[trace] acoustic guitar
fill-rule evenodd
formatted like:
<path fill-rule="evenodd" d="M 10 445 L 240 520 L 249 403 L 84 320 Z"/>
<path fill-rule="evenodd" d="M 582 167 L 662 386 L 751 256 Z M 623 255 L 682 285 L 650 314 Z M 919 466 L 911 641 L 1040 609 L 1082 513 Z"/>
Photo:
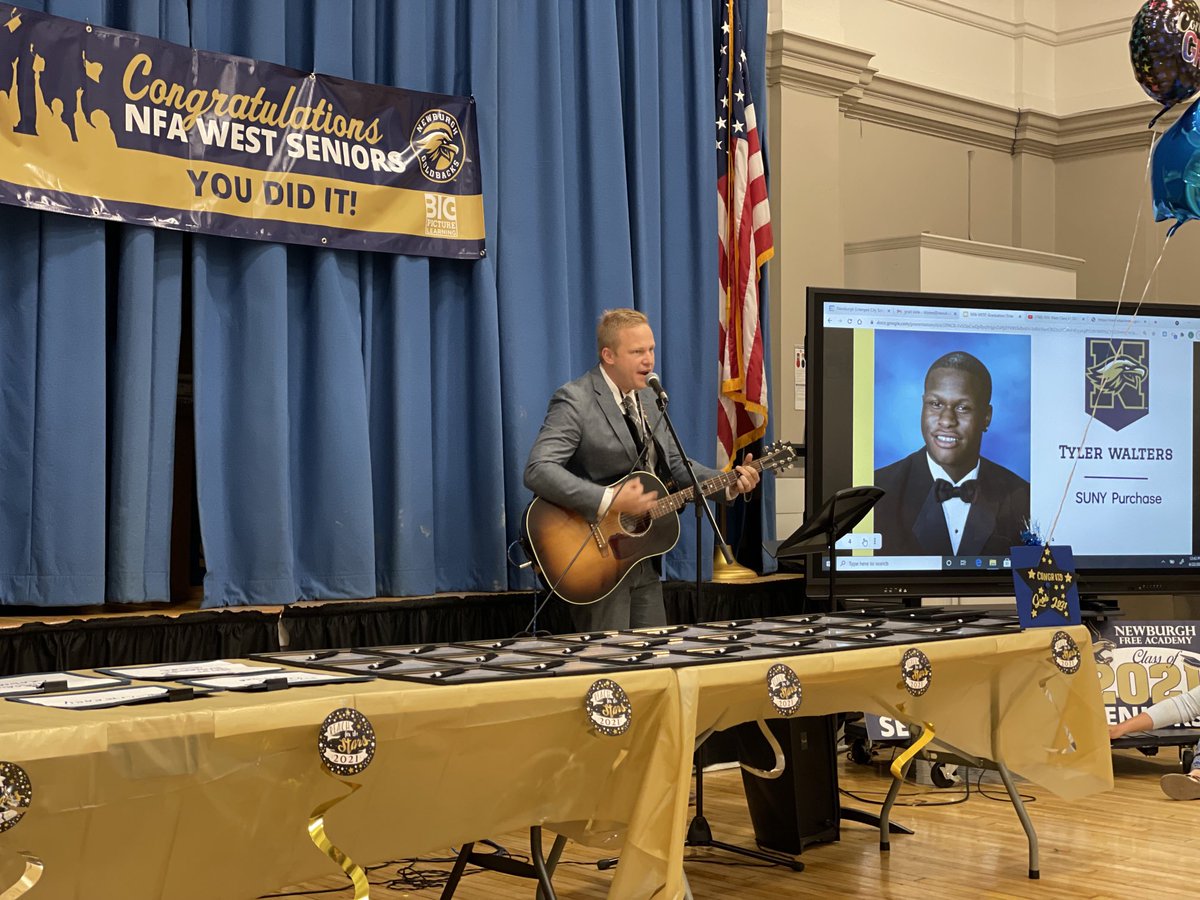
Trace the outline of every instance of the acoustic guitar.
<path fill-rule="evenodd" d="M 649 511 L 641 514 L 617 513 L 611 510 L 598 522 L 592 523 L 579 514 L 536 496 L 525 511 L 523 539 L 536 568 L 547 586 L 569 603 L 584 605 L 595 603 L 611 593 L 639 561 L 668 552 L 678 541 L 680 530 L 678 511 L 693 498 L 693 486 L 670 494 L 659 479 L 649 472 L 635 471 L 611 486 L 616 487 L 633 478 L 639 479 L 645 490 L 658 492 L 659 498 Z M 762 457 L 747 464 L 760 472 L 786 468 L 794 462 L 797 453 L 789 443 L 773 444 Z M 699 486 L 704 498 L 723 491 L 737 481 L 735 470 L 701 482 Z"/>

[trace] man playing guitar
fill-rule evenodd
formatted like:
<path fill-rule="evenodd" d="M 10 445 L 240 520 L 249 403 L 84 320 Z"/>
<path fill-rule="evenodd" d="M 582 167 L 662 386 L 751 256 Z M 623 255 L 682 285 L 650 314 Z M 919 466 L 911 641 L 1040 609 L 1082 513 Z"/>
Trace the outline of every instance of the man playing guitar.
<path fill-rule="evenodd" d="M 636 470 L 659 473 L 682 485 L 690 483 L 683 461 L 674 446 L 654 437 L 659 414 L 646 378 L 654 369 L 654 335 L 645 315 L 631 308 L 606 311 L 597 326 L 598 365 L 579 378 L 560 387 L 551 398 L 544 423 L 532 447 L 524 474 L 524 483 L 550 511 L 578 520 L 583 530 L 583 550 L 597 554 L 595 546 L 587 547 L 588 526 L 599 536 L 596 522 L 635 522 L 658 514 L 663 501 L 654 478 L 624 477 Z M 667 624 L 661 582 L 651 558 L 643 558 L 619 575 L 619 582 L 597 598 L 592 596 L 608 587 L 584 592 L 584 598 L 571 607 L 574 626 L 584 632 Z M 743 464 L 727 475 L 693 462 L 697 477 L 702 481 L 724 477 L 726 482 L 717 499 L 727 500 L 756 488 L 760 473 L 747 454 Z M 570 552 L 557 575 L 541 559 L 539 567 L 552 588 L 575 565 L 581 575 L 587 558 L 573 547 L 581 542 L 570 537 Z M 610 557 L 613 548 L 601 541 L 599 555 Z M 671 548 L 651 549 L 652 556 Z M 572 599 L 568 593 L 556 587 L 561 596 Z"/>

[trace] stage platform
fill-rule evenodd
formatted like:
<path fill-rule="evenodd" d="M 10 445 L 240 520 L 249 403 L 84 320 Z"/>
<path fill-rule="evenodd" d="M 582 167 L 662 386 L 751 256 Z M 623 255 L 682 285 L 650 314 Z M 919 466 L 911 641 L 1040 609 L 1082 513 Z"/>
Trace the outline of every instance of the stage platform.
<path fill-rule="evenodd" d="M 204 610 L 190 604 L 82 608 L 69 611 L 22 608 L 0 616 L 0 676 L 110 666 L 243 657 L 288 648 L 306 649 L 491 639 L 514 636 L 529 629 L 536 605 L 545 600 L 544 592 L 446 594 L 422 597 L 300 602 L 286 606 L 246 607 Z M 692 582 L 665 582 L 664 595 L 669 620 L 675 624 L 798 613 L 806 611 L 802 578 L 794 575 L 771 575 L 738 583 L 704 583 L 698 599 Z M 537 630 L 561 634 L 572 631 L 567 603 L 553 597 L 538 613 Z"/>

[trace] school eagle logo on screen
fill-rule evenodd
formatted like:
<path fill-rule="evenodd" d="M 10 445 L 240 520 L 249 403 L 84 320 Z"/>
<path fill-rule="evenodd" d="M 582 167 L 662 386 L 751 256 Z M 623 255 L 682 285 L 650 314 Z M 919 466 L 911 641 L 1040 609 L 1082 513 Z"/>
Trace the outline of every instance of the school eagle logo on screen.
<path fill-rule="evenodd" d="M 1118 431 L 1147 415 L 1149 411 L 1149 340 L 1101 338 L 1086 338 L 1085 373 L 1086 412 L 1114 430 Z"/>

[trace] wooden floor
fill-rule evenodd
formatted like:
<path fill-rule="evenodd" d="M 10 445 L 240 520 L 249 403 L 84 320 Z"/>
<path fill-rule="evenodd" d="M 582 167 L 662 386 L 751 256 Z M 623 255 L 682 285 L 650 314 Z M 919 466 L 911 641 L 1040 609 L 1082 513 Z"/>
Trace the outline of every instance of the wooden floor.
<path fill-rule="evenodd" d="M 800 858 L 807 868 L 800 874 L 717 851 L 687 850 L 685 871 L 695 897 L 771 900 L 781 897 L 876 896 L 902 898 L 1071 898 L 1196 897 L 1200 880 L 1200 802 L 1171 802 L 1158 788 L 1161 775 L 1180 770 L 1176 749 L 1164 748 L 1152 759 L 1133 751 L 1114 752 L 1115 791 L 1068 804 L 1041 788 L 1020 784 L 1040 840 L 1040 881 L 1027 879 L 1028 851 L 1024 833 L 1001 785 L 983 783 L 984 797 L 972 786 L 967 802 L 946 806 L 930 805 L 963 797 L 961 786 L 941 790 L 910 783 L 901 798 L 912 805 L 895 809 L 893 820 L 915 829 L 915 835 L 893 835 L 891 854 L 879 854 L 877 830 L 844 820 L 839 843 L 810 846 Z M 737 770 L 710 772 L 705 777 L 705 813 L 718 839 L 753 847 L 753 835 Z M 437 861 L 385 865 L 370 872 L 372 898 L 438 898 L 451 855 L 449 848 Z M 605 898 L 612 874 L 594 867 L 599 854 L 571 843 L 553 880 L 563 900 Z M 455 896 L 463 900 L 532 899 L 534 882 L 481 871 L 464 878 Z M 842 789 L 881 801 L 888 784 L 885 765 L 863 766 L 843 760 L 840 765 Z M 316 882 L 284 888 L 268 896 L 328 900 L 353 897 L 348 881 L 340 872 Z M 493 837 L 516 856 L 528 852 L 527 831 Z M 844 805 L 873 807 L 843 796 Z"/>

